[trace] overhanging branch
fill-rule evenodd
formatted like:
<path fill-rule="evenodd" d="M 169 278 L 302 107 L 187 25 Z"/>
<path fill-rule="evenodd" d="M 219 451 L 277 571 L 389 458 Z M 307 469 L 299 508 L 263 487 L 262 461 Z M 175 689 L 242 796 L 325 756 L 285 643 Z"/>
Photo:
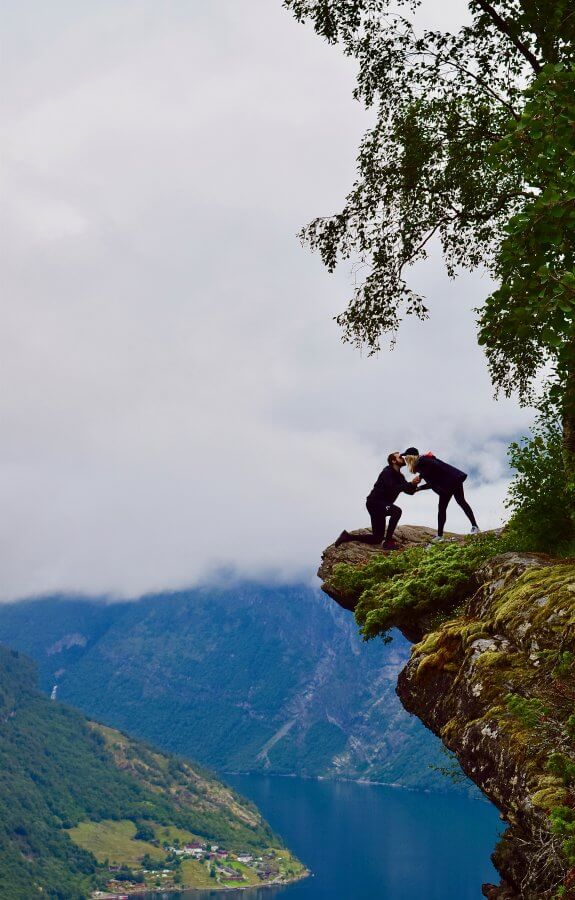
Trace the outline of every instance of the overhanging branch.
<path fill-rule="evenodd" d="M 502 18 L 487 0 L 477 0 L 478 4 L 483 10 L 492 20 L 498 29 L 510 39 L 515 46 L 530 64 L 536 73 L 540 72 L 542 67 L 539 61 L 526 44 L 516 36 L 506 20 Z"/>

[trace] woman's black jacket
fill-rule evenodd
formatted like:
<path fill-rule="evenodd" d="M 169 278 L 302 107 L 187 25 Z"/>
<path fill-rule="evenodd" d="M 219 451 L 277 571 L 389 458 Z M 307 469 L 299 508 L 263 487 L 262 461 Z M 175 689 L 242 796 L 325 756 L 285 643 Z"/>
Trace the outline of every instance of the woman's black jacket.
<path fill-rule="evenodd" d="M 433 456 L 420 456 L 415 467 L 415 472 L 420 474 L 427 484 L 419 487 L 419 490 L 430 488 L 437 493 L 450 493 L 466 480 L 468 474 Z"/>

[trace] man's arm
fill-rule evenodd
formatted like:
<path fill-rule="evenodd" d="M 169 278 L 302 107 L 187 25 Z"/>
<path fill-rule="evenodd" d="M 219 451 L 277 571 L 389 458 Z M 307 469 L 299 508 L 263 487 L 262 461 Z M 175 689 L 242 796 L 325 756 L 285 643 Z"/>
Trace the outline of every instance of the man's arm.
<path fill-rule="evenodd" d="M 412 495 L 416 493 L 418 489 L 417 485 L 418 483 L 417 477 L 410 482 L 409 483 L 402 474 L 403 482 L 401 490 L 407 494 Z"/>
<path fill-rule="evenodd" d="M 411 484 L 416 486 L 415 490 L 418 492 L 424 490 L 430 489 L 431 485 L 427 483 L 421 486 L 421 475 L 418 474 L 412 481 Z"/>

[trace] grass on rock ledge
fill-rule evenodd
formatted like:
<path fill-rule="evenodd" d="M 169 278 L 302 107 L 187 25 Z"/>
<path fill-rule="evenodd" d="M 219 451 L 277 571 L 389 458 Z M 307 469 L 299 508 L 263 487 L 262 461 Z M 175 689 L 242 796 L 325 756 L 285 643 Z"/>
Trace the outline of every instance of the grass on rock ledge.
<path fill-rule="evenodd" d="M 443 613 L 453 612 L 475 587 L 475 573 L 481 564 L 495 555 L 517 549 L 516 542 L 510 537 L 488 533 L 468 538 L 465 542 L 451 542 L 439 543 L 375 557 L 361 568 L 343 562 L 336 565 L 331 580 L 332 585 L 344 595 L 359 598 L 355 611 L 356 620 L 365 641 L 380 635 L 386 642 L 391 640 L 389 629 L 411 622 L 424 614 L 437 614 L 439 622 Z"/>

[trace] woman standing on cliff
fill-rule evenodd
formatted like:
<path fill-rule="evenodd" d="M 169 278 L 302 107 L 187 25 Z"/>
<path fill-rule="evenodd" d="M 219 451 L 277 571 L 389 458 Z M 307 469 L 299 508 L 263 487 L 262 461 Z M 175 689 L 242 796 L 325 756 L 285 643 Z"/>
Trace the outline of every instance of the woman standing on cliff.
<path fill-rule="evenodd" d="M 409 447 L 402 455 L 410 471 L 421 479 L 425 480 L 425 485 L 419 486 L 418 490 L 432 489 L 439 496 L 438 513 L 438 527 L 437 536 L 432 540 L 438 542 L 443 540 L 443 532 L 445 524 L 448 504 L 453 497 L 465 513 L 472 525 L 471 534 L 480 533 L 473 511 L 464 496 L 463 482 L 467 479 L 467 474 L 439 459 L 430 452 L 422 456 L 415 447 Z"/>

